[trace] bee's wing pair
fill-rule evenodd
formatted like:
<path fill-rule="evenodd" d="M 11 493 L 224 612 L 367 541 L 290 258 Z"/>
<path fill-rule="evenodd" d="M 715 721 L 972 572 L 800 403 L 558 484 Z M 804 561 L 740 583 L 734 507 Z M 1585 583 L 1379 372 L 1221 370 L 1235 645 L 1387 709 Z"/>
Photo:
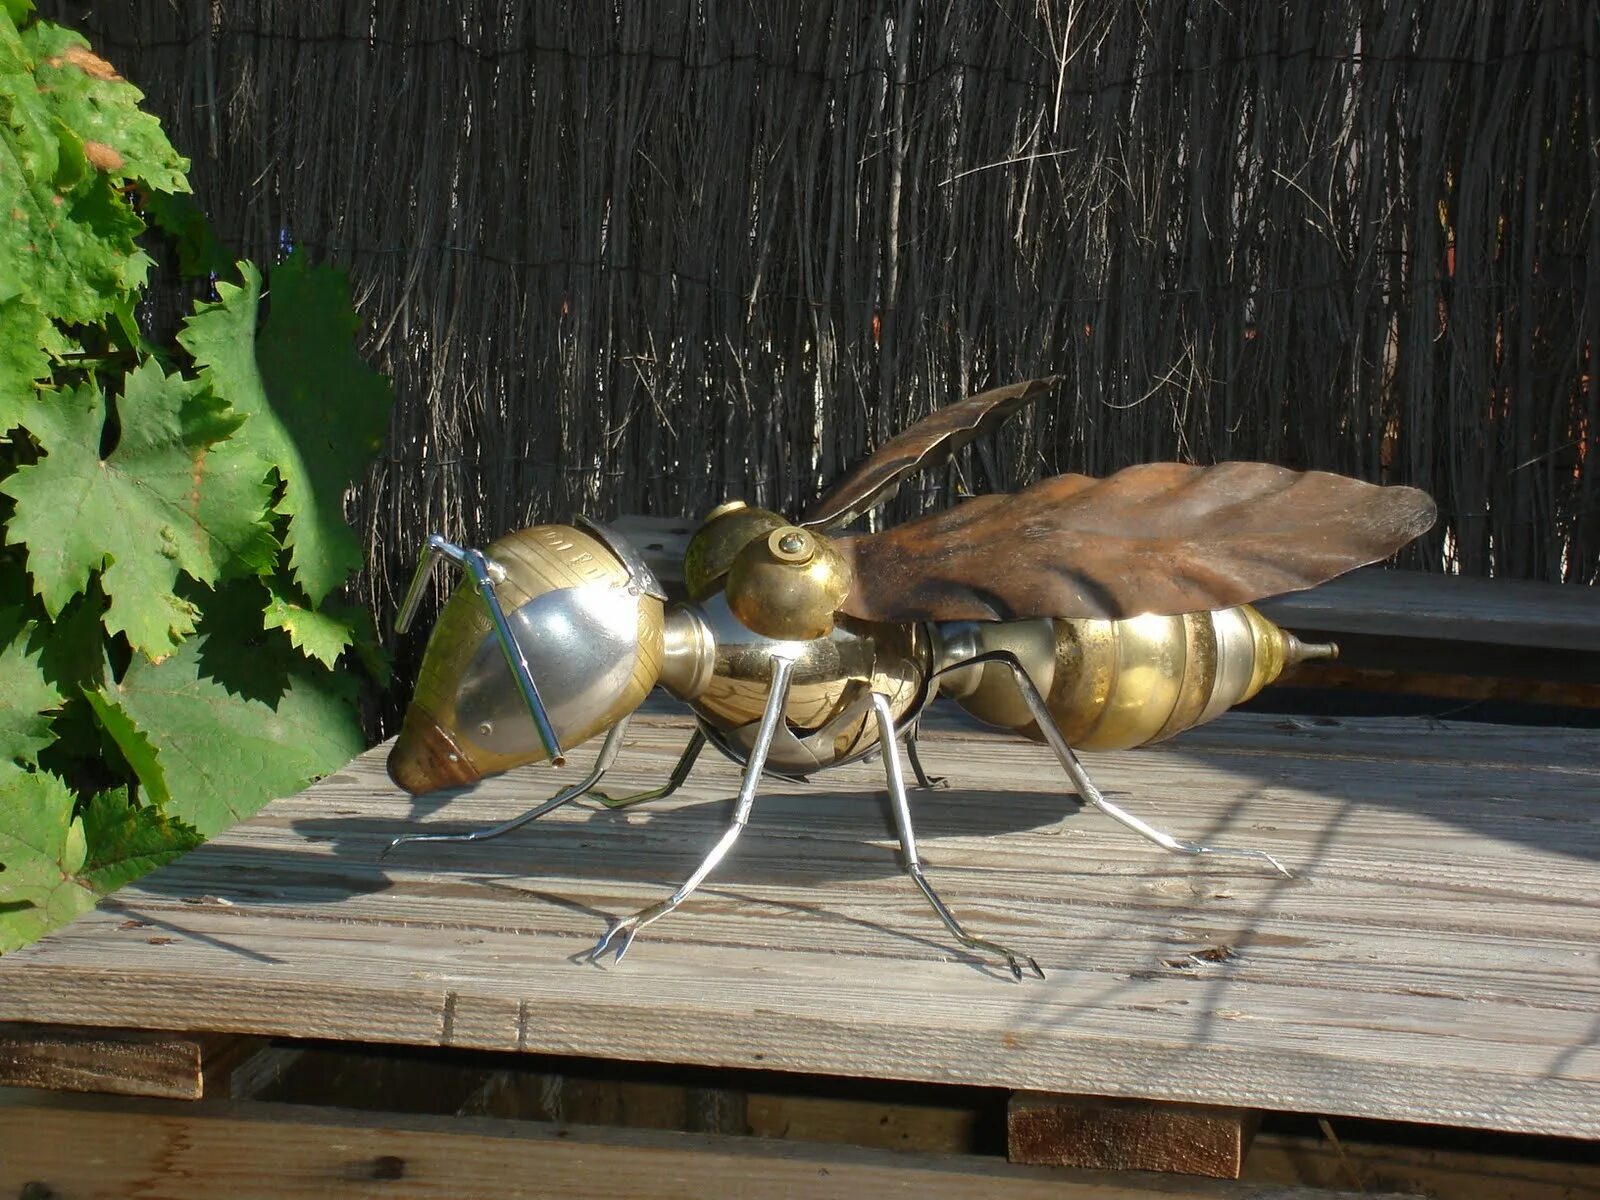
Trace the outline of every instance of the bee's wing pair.
<path fill-rule="evenodd" d="M 851 562 L 855 579 L 840 611 L 866 619 L 889 621 L 1078 617 L 1115 618 L 1226 607 L 1316 585 L 1361 565 L 1384 559 L 1432 526 L 1436 513 L 1432 499 L 1413 487 L 1379 486 L 1324 472 L 1298 472 L 1264 463 L 1231 462 L 1205 467 L 1163 462 L 1130 467 L 1102 480 L 1072 473 L 1047 479 L 1017 494 L 980 496 L 881 533 L 839 536 L 835 543 Z M 803 524 L 820 530 L 845 524 L 889 497 L 907 475 L 938 464 L 1058 383 L 1053 377 L 995 389 L 936 411 L 881 447 L 815 505 Z"/>

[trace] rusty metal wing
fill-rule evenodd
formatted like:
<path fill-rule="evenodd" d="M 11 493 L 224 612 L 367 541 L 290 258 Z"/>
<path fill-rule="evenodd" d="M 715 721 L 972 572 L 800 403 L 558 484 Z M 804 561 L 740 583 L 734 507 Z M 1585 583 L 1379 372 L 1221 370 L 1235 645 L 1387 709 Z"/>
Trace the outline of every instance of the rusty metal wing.
<path fill-rule="evenodd" d="M 940 408 L 885 443 L 835 485 L 808 512 L 801 524 L 823 530 L 844 525 L 891 497 L 906 476 L 946 463 L 957 451 L 995 427 L 1059 382 L 1059 377 L 1047 377 L 996 388 Z"/>
<path fill-rule="evenodd" d="M 1060 617 L 1122 618 L 1145 613 L 1175 613 L 1231 606 L 1316 585 L 1358 566 L 1385 558 L 1432 526 L 1436 508 L 1427 494 L 1409 487 L 1383 487 L 1324 472 L 1299 472 L 1263 463 L 1233 462 L 1204 467 L 1165 462 L 1131 467 L 1103 479 L 1073 474 L 1052 477 L 1014 495 L 983 496 L 879 534 L 836 538 L 854 571 L 854 583 L 840 611 L 859 618 L 896 621 Z"/>

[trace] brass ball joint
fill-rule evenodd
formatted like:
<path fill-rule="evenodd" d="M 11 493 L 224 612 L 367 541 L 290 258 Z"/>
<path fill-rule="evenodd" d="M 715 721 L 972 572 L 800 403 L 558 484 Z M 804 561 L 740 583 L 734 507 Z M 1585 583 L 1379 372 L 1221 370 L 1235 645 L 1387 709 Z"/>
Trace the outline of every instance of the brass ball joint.
<path fill-rule="evenodd" d="M 750 541 L 734 558 L 727 575 L 725 590 L 730 611 L 752 632 L 781 641 L 807 641 L 827 636 L 834 628 L 834 615 L 849 590 L 852 575 L 849 564 L 825 536 L 786 524 Z"/>
<path fill-rule="evenodd" d="M 918 857 L 900 755 L 929 787 L 916 752 L 917 720 L 937 693 L 955 700 L 981 719 L 1046 742 L 1079 798 L 1163 849 L 1189 855 L 1229 855 L 1284 870 L 1265 850 L 1200 845 L 1160 830 L 1106 798 L 1085 770 L 1074 748 L 1118 749 L 1158 741 L 1211 719 L 1273 681 L 1288 664 L 1334 653 L 1333 646 L 1303 645 L 1248 606 L 1256 597 L 1306 587 L 1389 555 L 1432 525 L 1433 503 L 1419 491 L 1255 463 L 1143 464 L 1099 481 L 1067 474 L 1012 495 L 983 497 L 880 533 L 837 533 L 884 501 L 910 473 L 945 462 L 956 450 L 1058 382 L 1034 379 L 945 407 L 891 440 L 813 506 L 802 523 L 735 501 L 714 509 L 688 544 L 682 569 L 689 602 L 675 605 L 627 541 L 592 523 L 537 527 L 504 537 L 479 553 L 431 536 L 396 625 L 405 628 L 441 555 L 470 576 L 440 613 L 389 769 L 396 782 L 415 794 L 463 784 L 605 737 L 591 771 L 519 817 L 474 832 L 409 834 L 392 842 L 475 841 L 498 836 L 586 794 L 618 806 L 667 796 L 683 783 L 707 743 L 745 767 L 730 825 L 686 882 L 664 900 L 613 922 L 586 958 L 622 957 L 640 930 L 682 904 L 735 842 L 769 773 L 798 777 L 880 752 L 904 867 L 961 946 L 1003 959 L 1013 976 L 1042 972 L 1031 957 L 970 933 L 935 893 Z M 628 718 L 657 683 L 693 708 L 698 727 L 665 786 L 612 801 L 594 790 L 622 750 Z"/>

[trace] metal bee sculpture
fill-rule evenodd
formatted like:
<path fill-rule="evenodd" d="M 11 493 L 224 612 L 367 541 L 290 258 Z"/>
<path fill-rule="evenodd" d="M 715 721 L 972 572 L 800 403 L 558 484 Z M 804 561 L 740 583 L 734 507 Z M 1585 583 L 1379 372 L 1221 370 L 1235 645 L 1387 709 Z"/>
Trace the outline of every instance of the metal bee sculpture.
<path fill-rule="evenodd" d="M 1207 721 L 1255 694 L 1291 663 L 1336 654 L 1335 647 L 1303 644 L 1248 606 L 1252 599 L 1305 588 L 1389 555 L 1432 526 L 1435 506 L 1424 492 L 1256 463 L 1139 465 L 1100 480 L 1073 474 L 1049 478 L 1015 495 L 984 495 L 880 533 L 829 535 L 887 499 L 908 475 L 939 464 L 1058 382 L 1047 378 L 989 391 L 937 411 L 887 443 L 832 489 L 801 522 L 733 501 L 712 511 L 690 541 L 683 563 L 688 602 L 672 604 L 642 559 L 620 536 L 588 521 L 522 529 L 478 552 L 431 537 L 396 624 L 406 628 L 440 557 L 461 565 L 468 577 L 441 612 L 388 767 L 394 781 L 414 794 L 463 785 L 533 761 L 563 762 L 567 749 L 606 734 L 591 772 L 529 812 L 497 826 L 461 834 L 410 834 L 392 843 L 493 838 L 593 791 L 618 755 L 629 716 L 657 683 L 693 708 L 699 726 L 664 787 L 606 803 L 632 804 L 668 795 L 684 782 L 707 741 L 745 767 L 731 822 L 699 866 L 669 897 L 611 925 L 585 959 L 623 958 L 639 931 L 681 905 L 725 856 L 747 823 L 763 774 L 792 779 L 880 752 L 906 870 L 959 943 L 1003 958 L 1014 976 L 1043 973 L 1031 957 L 968 932 L 931 887 L 919 858 L 898 746 L 902 740 L 919 784 L 930 785 L 915 748 L 918 716 L 937 694 L 953 698 L 978 717 L 1049 745 L 1080 798 L 1170 852 L 1252 858 L 1288 875 L 1265 851 L 1205 846 L 1169 835 L 1105 799 L 1074 753 L 1151 744 Z"/>

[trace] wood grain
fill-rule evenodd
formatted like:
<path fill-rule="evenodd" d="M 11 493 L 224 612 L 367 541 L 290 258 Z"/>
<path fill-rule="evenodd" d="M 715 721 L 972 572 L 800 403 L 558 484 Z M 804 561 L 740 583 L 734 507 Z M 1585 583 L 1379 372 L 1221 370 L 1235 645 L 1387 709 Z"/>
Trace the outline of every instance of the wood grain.
<path fill-rule="evenodd" d="M 778 1143 L 753 1139 L 464 1118 L 371 1113 L 256 1103 L 195 1104 L 0 1092 L 0 1194 L 118 1200 L 135 1195 L 179 1199 L 346 1200 L 377 1196 L 398 1200 L 472 1196 L 698 1200 L 712 1195 L 942 1200 L 1352 1200 L 1351 1195 L 1289 1185 L 1247 1185 L 1021 1167 L 989 1159 Z"/>
<path fill-rule="evenodd" d="M 1010 1098 L 1007 1115 L 1008 1155 L 1012 1162 L 1111 1170 L 1156 1171 L 1230 1179 L 1238 1179 L 1261 1114 L 1252 1110 L 1203 1105 L 1020 1092 Z"/>
<path fill-rule="evenodd" d="M 1591 586 L 1455 576 L 1367 567 L 1311 589 L 1262 601 L 1258 606 L 1268 617 L 1289 627 L 1364 634 L 1442 639 L 1500 645 L 1556 647 L 1585 652 L 1600 652 L 1600 589 Z"/>
<path fill-rule="evenodd" d="M 260 1044 L 254 1039 L 223 1035 L 161 1033 L 132 1029 L 121 1030 L 8 1022 L 0 1023 L 0 1086 L 28 1087 L 196 1100 L 221 1085 L 226 1096 L 226 1072 Z"/>
<path fill-rule="evenodd" d="M 1270 849 L 1299 874 L 1289 882 L 1234 862 L 1172 858 L 1069 800 L 1046 750 L 939 715 L 928 722 L 923 754 L 954 786 L 912 799 L 932 880 L 970 926 L 1036 954 L 1049 978 L 1024 985 L 954 946 L 897 866 L 874 763 L 765 792 L 737 849 L 683 910 L 651 927 L 619 968 L 571 964 L 614 916 L 655 900 L 692 868 L 725 821 L 737 774 L 725 761 L 705 762 L 678 798 L 630 811 L 575 806 L 493 843 L 412 845 L 380 861 L 383 844 L 408 828 L 463 829 L 515 814 L 584 766 L 524 769 L 432 807 L 395 791 L 376 752 L 145 879 L 36 945 L 0 959 L 0 1020 L 50 1014 L 61 1022 L 471 1047 L 890 1078 L 1364 1116 L 1587 1137 L 1600 1136 L 1600 945 L 1600 764 L 1591 733 L 1400 720 L 1302 721 L 1235 714 L 1159 748 L 1087 758 L 1102 787 L 1150 820 L 1183 834 Z M 645 714 L 635 722 L 613 783 L 624 789 L 659 782 L 688 735 L 682 715 Z"/>

